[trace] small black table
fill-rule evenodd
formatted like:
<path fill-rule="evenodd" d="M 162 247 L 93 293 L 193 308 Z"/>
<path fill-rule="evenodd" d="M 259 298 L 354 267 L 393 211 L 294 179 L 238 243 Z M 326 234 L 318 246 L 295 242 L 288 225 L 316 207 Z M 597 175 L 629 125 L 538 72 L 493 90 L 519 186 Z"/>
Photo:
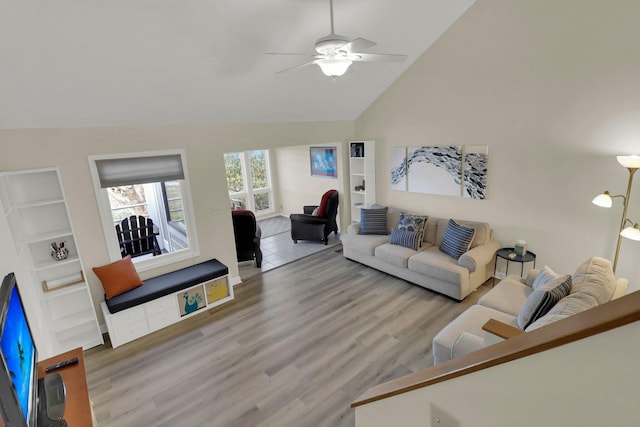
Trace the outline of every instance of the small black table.
<path fill-rule="evenodd" d="M 496 254 L 496 258 L 494 266 L 494 271 L 493 284 L 495 284 L 495 273 L 496 271 L 498 258 L 505 259 L 507 262 L 505 276 L 508 276 L 509 261 L 517 262 L 521 263 L 521 272 L 520 276 L 522 277 L 524 269 L 524 263 L 529 262 L 533 262 L 533 268 L 535 268 L 536 254 L 530 251 L 528 251 L 522 256 L 516 254 L 513 247 L 507 248 L 502 248 L 498 250 Z"/>

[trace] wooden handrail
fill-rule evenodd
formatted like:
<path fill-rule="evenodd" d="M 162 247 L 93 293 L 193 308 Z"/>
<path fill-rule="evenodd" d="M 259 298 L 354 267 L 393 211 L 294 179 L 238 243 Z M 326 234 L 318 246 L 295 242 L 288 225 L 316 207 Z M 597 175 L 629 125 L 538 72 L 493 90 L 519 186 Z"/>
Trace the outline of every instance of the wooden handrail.
<path fill-rule="evenodd" d="M 405 376 L 370 388 L 351 404 L 353 408 L 363 405 L 485 369 L 547 350 L 622 326 L 640 320 L 640 290 L 620 298 L 542 327 L 519 335 L 491 346 L 483 348 L 416 373 Z"/>

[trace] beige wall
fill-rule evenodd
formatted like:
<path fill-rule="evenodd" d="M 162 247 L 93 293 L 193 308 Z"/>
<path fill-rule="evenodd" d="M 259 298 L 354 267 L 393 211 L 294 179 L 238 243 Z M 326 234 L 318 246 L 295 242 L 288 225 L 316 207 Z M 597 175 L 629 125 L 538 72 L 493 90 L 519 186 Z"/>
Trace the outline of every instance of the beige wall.
<path fill-rule="evenodd" d="M 277 187 L 280 204 L 278 207 L 284 216 L 293 213 L 302 213 L 303 205 L 318 205 L 322 194 L 329 189 L 337 189 L 339 193 L 339 214 L 344 212 L 345 200 L 345 178 L 348 182 L 347 172 L 348 168 L 344 157 L 345 148 L 348 142 L 336 142 L 321 145 L 328 147 L 336 147 L 338 151 L 338 179 L 311 176 L 310 167 L 310 146 L 302 146 L 279 148 L 274 150 L 277 166 Z M 346 230 L 346 225 L 342 224 L 338 217 L 340 231 Z"/>
<path fill-rule="evenodd" d="M 483 220 L 492 224 L 497 239 L 505 246 L 523 238 L 538 256 L 538 266 L 547 264 L 557 271 L 572 273 L 580 262 L 593 255 L 613 258 L 622 209 L 619 198 L 611 210 L 596 207 L 589 202 L 593 197 L 608 188 L 614 194 L 625 194 L 628 174 L 616 161 L 615 154 L 640 154 L 640 54 L 636 44 L 640 37 L 640 2 L 629 0 L 599 1 L 573 0 L 514 1 L 479 0 L 377 100 L 356 121 L 356 137 L 377 140 L 377 202 L 438 216 Z M 428 145 L 476 145 L 489 145 L 489 162 L 487 199 L 483 201 L 391 191 L 389 186 L 391 148 L 395 146 Z M 623 239 L 618 274 L 630 278 L 632 290 L 639 289 L 640 243 Z M 640 222 L 639 181 L 631 199 L 629 217 Z"/>
<path fill-rule="evenodd" d="M 141 273 L 143 279 L 214 257 L 229 266 L 231 277 L 237 277 L 238 273 L 224 169 L 223 152 L 302 144 L 324 145 L 339 141 L 347 141 L 353 138 L 353 122 L 332 122 L 327 123 L 285 123 L 187 127 L 174 126 L 156 127 L 18 130 L 0 130 L 0 171 L 58 167 L 89 282 L 96 308 L 103 299 L 103 292 L 100 282 L 90 269 L 109 262 L 87 159 L 89 155 L 148 151 L 179 148 L 185 148 L 201 256 L 196 259 Z"/>

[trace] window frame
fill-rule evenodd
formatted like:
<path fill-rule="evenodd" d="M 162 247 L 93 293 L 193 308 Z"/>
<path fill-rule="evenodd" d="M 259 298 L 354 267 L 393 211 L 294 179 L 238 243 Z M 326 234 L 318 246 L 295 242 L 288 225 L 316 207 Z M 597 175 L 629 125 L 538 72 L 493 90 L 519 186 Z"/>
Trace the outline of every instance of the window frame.
<path fill-rule="evenodd" d="M 236 197 L 244 197 L 246 205 L 245 208 L 253 211 L 257 219 L 272 215 L 275 211 L 275 194 L 272 183 L 271 160 L 271 154 L 269 149 L 257 149 L 253 150 L 228 152 L 223 154 L 239 154 L 241 166 L 241 172 L 243 180 L 243 191 L 232 193 L 228 191 L 228 182 L 226 184 L 230 200 Z M 256 189 L 254 189 L 253 183 L 252 172 L 250 169 L 250 152 L 261 151 L 265 153 L 265 163 L 267 179 L 267 186 Z M 262 194 L 269 194 L 270 206 L 268 210 L 257 211 L 255 205 L 255 196 Z"/>
<path fill-rule="evenodd" d="M 96 164 L 96 160 L 104 160 L 124 158 L 137 158 L 179 154 L 184 172 L 184 179 L 179 181 L 181 190 L 187 237 L 189 244 L 189 248 L 179 250 L 151 257 L 132 258 L 138 272 L 149 270 L 172 263 L 200 256 L 194 212 L 188 175 L 185 149 L 170 150 L 130 153 L 121 153 L 102 155 L 92 155 L 88 157 L 89 167 L 93 182 L 96 199 L 109 259 L 113 262 L 122 259 L 119 245 L 113 223 L 111 207 L 106 189 L 101 187 Z"/>

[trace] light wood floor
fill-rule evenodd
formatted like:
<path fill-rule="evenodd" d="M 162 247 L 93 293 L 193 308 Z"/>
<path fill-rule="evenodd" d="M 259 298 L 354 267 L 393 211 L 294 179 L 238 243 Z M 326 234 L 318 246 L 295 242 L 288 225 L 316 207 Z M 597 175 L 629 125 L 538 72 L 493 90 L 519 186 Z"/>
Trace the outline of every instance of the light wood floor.
<path fill-rule="evenodd" d="M 99 426 L 221 426 L 270 426 L 285 427 L 354 426 L 354 413 L 349 404 L 370 386 L 432 366 L 431 338 L 446 324 L 486 292 L 486 284 L 461 303 L 343 258 L 339 246 L 255 277 L 235 288 L 236 300 L 116 349 L 108 344 L 85 352 L 88 383 Z"/>

